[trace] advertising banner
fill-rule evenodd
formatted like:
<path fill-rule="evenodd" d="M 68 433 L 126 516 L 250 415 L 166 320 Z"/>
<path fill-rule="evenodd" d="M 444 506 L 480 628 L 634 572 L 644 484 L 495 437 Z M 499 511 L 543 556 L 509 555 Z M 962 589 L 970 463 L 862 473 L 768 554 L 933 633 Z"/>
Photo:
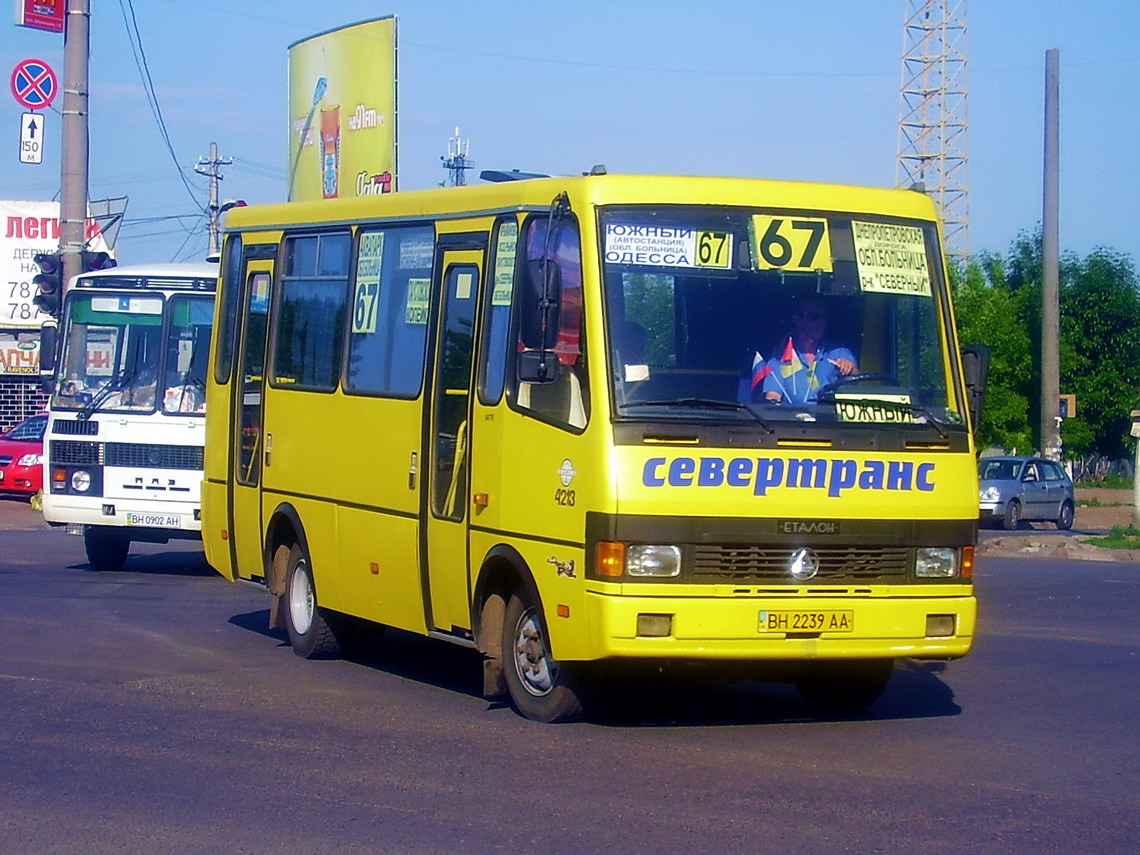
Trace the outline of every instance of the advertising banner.
<path fill-rule="evenodd" d="M 59 33 L 63 33 L 66 10 L 66 0 L 16 0 L 15 7 L 15 25 Z"/>
<path fill-rule="evenodd" d="M 396 191 L 397 25 L 396 15 L 346 26 L 309 37 L 289 45 L 289 202 L 376 195 Z"/>
<path fill-rule="evenodd" d="M 0 201 L 0 331 L 8 329 L 37 329 L 46 317 L 32 302 L 38 291 L 32 280 L 40 270 L 33 259 L 39 253 L 55 253 L 60 247 L 59 202 L 27 201 Z M 110 251 L 95 219 L 89 218 L 86 231 L 88 249 L 94 251 Z"/>

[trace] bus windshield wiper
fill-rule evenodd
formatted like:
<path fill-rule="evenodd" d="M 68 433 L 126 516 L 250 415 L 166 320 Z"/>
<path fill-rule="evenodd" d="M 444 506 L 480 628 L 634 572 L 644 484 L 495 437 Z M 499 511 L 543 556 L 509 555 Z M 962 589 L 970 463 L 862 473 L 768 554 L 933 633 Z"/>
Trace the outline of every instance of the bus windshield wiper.
<path fill-rule="evenodd" d="M 96 393 L 94 397 L 77 412 L 77 419 L 83 421 L 89 419 L 92 414 L 100 408 L 113 392 L 122 390 L 129 383 L 133 380 L 136 372 L 132 370 L 120 375 L 110 381 Z"/>
<path fill-rule="evenodd" d="M 764 420 L 752 405 L 745 403 L 697 397 L 685 397 L 685 398 L 650 400 L 641 400 L 625 403 L 621 409 L 640 406 L 695 408 L 740 411 L 746 412 L 751 415 L 754 421 L 768 433 L 773 433 L 774 429 Z"/>

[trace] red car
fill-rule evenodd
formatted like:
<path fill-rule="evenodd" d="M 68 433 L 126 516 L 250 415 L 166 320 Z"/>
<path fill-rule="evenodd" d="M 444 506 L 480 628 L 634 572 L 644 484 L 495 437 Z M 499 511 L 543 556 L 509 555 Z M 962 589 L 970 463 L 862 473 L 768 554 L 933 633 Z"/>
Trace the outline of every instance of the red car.
<path fill-rule="evenodd" d="M 40 413 L 27 418 L 0 436 L 0 494 L 18 494 L 30 496 L 40 492 L 43 486 L 43 440 L 48 418 L 47 413 Z"/>

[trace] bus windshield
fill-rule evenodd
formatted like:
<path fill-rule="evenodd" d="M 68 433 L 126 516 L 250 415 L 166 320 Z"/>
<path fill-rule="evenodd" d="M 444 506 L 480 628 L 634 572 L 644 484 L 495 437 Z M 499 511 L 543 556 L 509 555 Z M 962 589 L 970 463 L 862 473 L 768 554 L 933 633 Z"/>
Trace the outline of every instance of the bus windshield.
<path fill-rule="evenodd" d="M 156 293 L 91 293 L 69 294 L 61 358 L 51 407 L 89 414 L 101 410 L 144 412 L 159 412 L 170 415 L 205 414 L 204 386 L 214 303 L 212 295 L 176 295 L 166 299 Z"/>
<path fill-rule="evenodd" d="M 824 421 L 865 425 L 869 422 L 964 428 L 963 407 L 955 378 L 955 362 L 947 345 L 948 309 L 935 224 L 869 215 L 825 212 L 676 206 L 606 209 L 601 218 L 612 391 L 617 418 L 760 419 L 763 423 Z"/>

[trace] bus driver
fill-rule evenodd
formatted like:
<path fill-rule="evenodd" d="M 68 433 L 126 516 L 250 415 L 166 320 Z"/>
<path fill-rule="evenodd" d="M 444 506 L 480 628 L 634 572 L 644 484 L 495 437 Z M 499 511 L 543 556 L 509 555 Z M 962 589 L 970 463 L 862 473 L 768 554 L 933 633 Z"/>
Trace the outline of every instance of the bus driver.
<path fill-rule="evenodd" d="M 768 402 L 800 404 L 815 403 L 819 389 L 837 381 L 841 377 L 858 373 L 856 358 L 849 348 L 837 345 L 824 338 L 827 322 L 826 306 L 820 297 L 812 295 L 798 301 L 791 316 L 793 331 L 784 344 L 782 352 L 766 361 L 763 380 L 763 397 Z"/>

